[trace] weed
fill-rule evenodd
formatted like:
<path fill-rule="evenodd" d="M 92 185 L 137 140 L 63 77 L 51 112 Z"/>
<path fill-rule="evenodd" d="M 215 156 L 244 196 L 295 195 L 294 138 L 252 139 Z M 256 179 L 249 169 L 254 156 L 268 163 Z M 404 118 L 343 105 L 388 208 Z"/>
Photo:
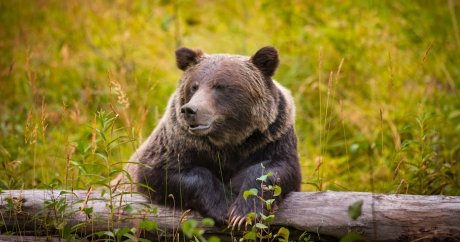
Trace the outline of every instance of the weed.
<path fill-rule="evenodd" d="M 261 183 L 261 188 L 254 188 L 244 191 L 243 196 L 245 200 L 252 196 L 256 197 L 258 200 L 262 201 L 263 205 L 262 211 L 267 211 L 268 213 L 261 212 L 257 214 L 253 212 L 246 215 L 246 225 L 251 227 L 246 231 L 240 241 L 246 240 L 250 241 L 263 240 L 273 241 L 277 238 L 288 242 L 289 232 L 286 228 L 280 228 L 278 233 L 274 234 L 270 229 L 270 223 L 274 220 L 275 216 L 273 214 L 275 207 L 275 199 L 281 195 L 282 190 L 281 186 L 269 184 L 268 179 L 273 176 L 273 173 L 269 172 L 255 179 Z"/>

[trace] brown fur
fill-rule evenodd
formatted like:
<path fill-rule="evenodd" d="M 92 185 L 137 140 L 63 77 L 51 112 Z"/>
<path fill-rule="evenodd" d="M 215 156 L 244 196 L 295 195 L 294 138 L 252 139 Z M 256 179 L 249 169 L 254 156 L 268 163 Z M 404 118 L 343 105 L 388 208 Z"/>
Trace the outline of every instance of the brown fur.
<path fill-rule="evenodd" d="M 230 191 L 239 197 L 246 183 L 253 184 L 258 176 L 253 175 L 258 163 L 267 162 L 267 170 L 273 170 L 278 179 L 287 187 L 282 189 L 285 196 L 290 190 L 299 190 L 300 178 L 296 150 L 296 140 L 293 131 L 295 109 L 290 92 L 270 78 L 278 64 L 277 52 L 272 48 L 263 48 L 252 57 L 222 54 L 210 55 L 188 49 L 179 49 L 176 53 L 178 67 L 184 72 L 177 89 L 170 98 L 166 111 L 157 127 L 143 144 L 131 157 L 129 161 L 142 163 L 147 166 L 128 164 L 126 170 L 130 177 L 125 174 L 121 175 L 111 183 L 118 184 L 119 188 L 127 190 L 132 183 L 146 183 L 158 192 L 163 190 L 162 186 L 169 186 L 158 180 L 171 178 L 163 178 L 163 173 L 173 174 L 196 169 L 200 171 L 192 176 L 180 178 L 179 183 L 204 175 L 209 181 L 207 166 L 211 172 L 219 165 L 221 174 L 215 174 L 215 182 L 228 179 L 228 183 L 240 173 L 249 181 Z M 226 205 L 219 204 L 223 199 L 218 197 L 197 205 L 190 201 L 188 206 L 197 209 L 206 216 L 210 216 L 220 222 L 229 215 L 226 208 L 232 204 L 238 211 L 238 215 L 247 213 L 249 208 L 239 199 Z M 211 128 L 195 132 L 190 129 L 194 123 L 211 123 Z M 188 118 L 183 109 L 189 105 L 198 111 Z M 216 194 L 225 193 L 217 184 L 209 184 Z M 198 185 L 184 184 L 185 193 L 194 190 Z M 150 194 L 155 202 L 163 201 L 156 196 L 164 197 L 168 194 Z M 266 157 L 263 155 L 273 152 L 271 146 L 279 150 L 279 154 L 275 153 Z M 149 192 L 136 184 L 136 191 Z M 166 188 L 165 193 L 174 192 L 174 188 Z M 285 157 L 289 162 L 276 161 Z M 185 198 L 190 194 L 175 194 Z M 197 161 L 192 157 L 202 157 Z M 246 178 L 249 174 L 255 178 Z M 247 169 L 249 173 L 241 173 Z"/>

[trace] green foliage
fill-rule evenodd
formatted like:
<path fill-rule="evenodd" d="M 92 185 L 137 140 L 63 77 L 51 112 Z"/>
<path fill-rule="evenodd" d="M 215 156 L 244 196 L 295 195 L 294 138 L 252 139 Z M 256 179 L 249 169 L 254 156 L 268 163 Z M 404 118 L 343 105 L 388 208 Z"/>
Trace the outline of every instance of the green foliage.
<path fill-rule="evenodd" d="M 134 237 L 135 229 L 133 228 L 120 228 L 118 229 L 114 229 L 114 231 L 104 231 L 96 233 L 97 236 L 103 238 L 107 241 L 141 241 L 145 242 L 150 241 L 150 240 L 139 238 Z"/>
<path fill-rule="evenodd" d="M 273 237 L 278 238 L 279 241 L 285 242 L 289 242 L 289 238 L 290 232 L 289 230 L 283 227 L 279 229 L 276 235 Z"/>
<path fill-rule="evenodd" d="M 273 213 L 273 203 L 275 202 L 275 198 L 281 194 L 282 188 L 277 185 L 267 185 L 271 183 L 268 179 L 273 176 L 273 172 L 268 172 L 255 179 L 261 182 L 260 193 L 258 188 L 252 188 L 243 192 L 243 198 L 246 200 L 252 196 L 263 202 L 263 210 L 269 213 L 261 212 L 257 213 L 253 212 L 246 214 L 246 221 L 244 226 L 246 229 L 240 241 L 255 241 L 260 240 L 275 241 L 289 241 L 289 230 L 283 227 L 279 229 L 275 235 L 270 227 L 271 222 L 275 219 L 275 215 Z M 262 170 L 265 172 L 265 167 L 261 165 Z M 250 226 L 248 230 L 248 226 Z"/>
<path fill-rule="evenodd" d="M 354 232 L 350 232 L 344 236 L 340 239 L 340 242 L 358 242 L 367 241 L 358 233 Z"/>
<path fill-rule="evenodd" d="M 195 242 L 219 242 L 220 240 L 218 237 L 214 236 L 208 237 L 210 238 L 206 238 L 202 235 L 204 234 L 204 229 L 199 227 L 199 222 L 193 219 L 189 219 L 184 221 L 181 225 L 181 229 L 184 234 L 189 238 L 193 238 Z M 202 226 L 212 226 L 214 225 L 214 221 L 210 218 L 204 218 L 201 222 Z"/>
<path fill-rule="evenodd" d="M 363 200 L 360 200 L 355 202 L 348 207 L 348 214 L 351 219 L 355 220 L 362 215 L 362 210 Z"/>
<path fill-rule="evenodd" d="M 248 197 L 253 196 L 257 196 L 258 192 L 259 191 L 255 188 L 252 188 L 243 192 L 243 197 L 246 201 L 248 198 Z"/>
<path fill-rule="evenodd" d="M 151 231 L 157 228 L 158 226 L 156 222 L 155 221 L 147 220 L 143 220 L 140 224 L 139 226 L 140 228 L 145 230 L 147 231 Z"/>
<path fill-rule="evenodd" d="M 203 3 L 196 1 L 46 1 L 0 1 L 0 89 L 3 93 L 0 108 L 0 188 L 87 188 L 90 184 L 101 185 L 121 171 L 122 165 L 156 125 L 178 80 L 180 73 L 175 66 L 174 49 L 182 45 L 202 49 L 208 53 L 224 52 L 250 55 L 263 45 L 275 45 L 281 53 L 281 64 L 275 78 L 292 90 L 297 107 L 296 129 L 304 183 L 301 190 L 349 190 L 391 193 L 440 194 L 460 195 L 460 96 L 458 91 L 460 72 L 459 4 L 453 2 L 401 1 L 224 1 Z"/>

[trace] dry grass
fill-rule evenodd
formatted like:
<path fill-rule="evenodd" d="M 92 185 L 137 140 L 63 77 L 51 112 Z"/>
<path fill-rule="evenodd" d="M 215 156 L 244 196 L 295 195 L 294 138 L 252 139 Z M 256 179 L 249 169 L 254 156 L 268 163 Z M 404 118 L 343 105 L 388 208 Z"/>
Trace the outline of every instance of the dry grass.
<path fill-rule="evenodd" d="M 224 52 L 250 55 L 263 45 L 275 45 L 281 53 L 281 65 L 275 78 L 292 90 L 297 104 L 297 129 L 305 190 L 349 190 L 435 194 L 460 194 L 459 176 L 460 172 L 460 99 L 458 90 L 460 45 L 458 25 L 459 4 L 454 0 L 445 3 L 409 2 L 332 1 L 325 3 L 310 1 L 273 2 L 269 1 L 246 2 L 150 1 L 46 1 L 0 2 L 0 88 L 3 100 L 0 104 L 0 188 L 64 187 L 85 188 L 94 183 L 103 181 L 121 166 L 114 164 L 126 161 L 135 148 L 149 134 L 160 118 L 169 96 L 175 88 L 180 72 L 175 66 L 174 51 L 178 44 L 201 49 L 209 53 Z"/>

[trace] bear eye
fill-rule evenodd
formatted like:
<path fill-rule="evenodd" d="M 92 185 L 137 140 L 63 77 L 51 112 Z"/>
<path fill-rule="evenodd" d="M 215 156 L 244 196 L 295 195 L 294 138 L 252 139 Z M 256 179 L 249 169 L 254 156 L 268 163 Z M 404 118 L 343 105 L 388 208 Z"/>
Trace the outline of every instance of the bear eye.
<path fill-rule="evenodd" d="M 227 86 L 223 84 L 216 84 L 215 86 L 214 84 L 214 89 L 218 90 L 222 90 L 226 89 Z"/>
<path fill-rule="evenodd" d="M 196 83 L 191 86 L 191 91 L 194 92 L 198 90 L 198 83 L 197 85 Z"/>

